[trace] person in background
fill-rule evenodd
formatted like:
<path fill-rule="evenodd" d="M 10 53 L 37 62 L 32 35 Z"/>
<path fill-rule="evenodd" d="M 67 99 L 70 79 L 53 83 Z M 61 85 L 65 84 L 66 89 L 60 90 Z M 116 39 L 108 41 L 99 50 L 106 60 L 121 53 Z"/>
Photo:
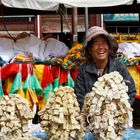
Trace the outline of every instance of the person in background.
<path fill-rule="evenodd" d="M 135 99 L 135 97 L 136 91 L 134 81 L 127 69 L 127 67 L 122 63 L 115 59 L 113 54 L 112 56 L 112 54 L 116 52 L 116 48 L 114 51 L 114 43 L 109 33 L 100 27 L 96 26 L 93 26 L 87 31 L 86 36 L 85 48 L 85 52 L 84 54 L 87 59 L 87 62 L 83 64 L 79 67 L 78 74 L 76 80 L 74 89 L 77 96 L 78 101 L 80 105 L 81 110 L 82 108 L 85 94 L 91 91 L 94 83 L 99 79 L 97 78 L 107 73 L 109 73 L 114 71 L 118 71 L 122 76 L 128 85 L 129 89 L 128 94 L 130 98 L 129 101 L 132 107 Z"/>

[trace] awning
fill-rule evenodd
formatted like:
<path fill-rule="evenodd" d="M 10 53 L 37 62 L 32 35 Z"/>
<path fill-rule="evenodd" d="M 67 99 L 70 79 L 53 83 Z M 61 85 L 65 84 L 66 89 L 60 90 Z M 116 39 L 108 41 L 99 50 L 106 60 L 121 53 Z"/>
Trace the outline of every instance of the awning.
<path fill-rule="evenodd" d="M 117 13 L 139 13 L 140 11 L 140 0 L 0 0 L 0 15 L 4 16 L 9 15 L 37 15 L 52 14 L 56 14 L 60 4 L 64 4 L 66 8 L 67 7 L 70 7 L 70 8 L 67 8 L 67 13 L 70 14 L 71 14 L 71 8 L 72 7 L 78 7 L 78 14 L 85 14 L 85 7 L 88 7 L 89 13 L 90 14 Z"/>
<path fill-rule="evenodd" d="M 24 8 L 38 10 L 46 10 L 53 11 L 58 9 L 59 5 L 59 4 L 63 4 L 67 7 L 104 7 L 115 6 L 124 5 L 128 5 L 133 3 L 133 0 L 116 0 L 118 1 L 114 0 L 1 0 L 1 2 L 4 6 L 8 7 L 19 8 Z M 140 0 L 137 1 L 140 2 Z"/>

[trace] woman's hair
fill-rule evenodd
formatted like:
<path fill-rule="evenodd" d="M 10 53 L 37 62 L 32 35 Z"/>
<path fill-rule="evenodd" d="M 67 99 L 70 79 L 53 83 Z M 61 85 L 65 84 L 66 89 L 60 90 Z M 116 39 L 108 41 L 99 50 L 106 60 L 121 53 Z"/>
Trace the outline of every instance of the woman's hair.
<path fill-rule="evenodd" d="M 91 51 L 90 53 L 93 41 L 93 39 L 91 39 L 87 44 L 84 49 L 84 54 L 85 56 L 88 60 L 91 59 Z"/>
<path fill-rule="evenodd" d="M 118 48 L 118 43 L 116 39 L 115 40 L 115 36 L 114 38 L 111 34 L 110 37 L 112 41 L 112 53 L 116 54 L 115 53 L 117 52 Z"/>

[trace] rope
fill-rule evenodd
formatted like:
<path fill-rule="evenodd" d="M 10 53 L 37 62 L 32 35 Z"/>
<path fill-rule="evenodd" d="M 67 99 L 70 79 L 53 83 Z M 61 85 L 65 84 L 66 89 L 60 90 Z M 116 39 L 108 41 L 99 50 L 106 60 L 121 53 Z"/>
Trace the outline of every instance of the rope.
<path fill-rule="evenodd" d="M 67 11 L 66 7 L 62 4 L 60 4 L 58 9 L 57 12 L 59 14 L 64 18 L 66 24 L 68 29 L 70 32 L 71 33 L 72 32 L 69 24 Z"/>

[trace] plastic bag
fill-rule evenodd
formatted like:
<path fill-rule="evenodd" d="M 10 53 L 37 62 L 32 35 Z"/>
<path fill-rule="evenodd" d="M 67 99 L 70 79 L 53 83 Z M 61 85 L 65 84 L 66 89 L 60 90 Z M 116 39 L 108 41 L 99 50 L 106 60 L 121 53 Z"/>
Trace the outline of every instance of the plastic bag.
<path fill-rule="evenodd" d="M 85 133 L 85 134 L 83 138 L 83 140 L 94 140 L 94 137 L 92 132 L 89 132 Z"/>
<path fill-rule="evenodd" d="M 32 135 L 34 138 L 40 138 L 42 140 L 48 140 L 48 137 L 47 132 L 37 131 L 35 132 L 33 132 Z"/>
<path fill-rule="evenodd" d="M 126 129 L 123 135 L 123 139 L 121 140 L 140 140 L 140 132 L 132 128 L 127 128 L 129 129 Z"/>

